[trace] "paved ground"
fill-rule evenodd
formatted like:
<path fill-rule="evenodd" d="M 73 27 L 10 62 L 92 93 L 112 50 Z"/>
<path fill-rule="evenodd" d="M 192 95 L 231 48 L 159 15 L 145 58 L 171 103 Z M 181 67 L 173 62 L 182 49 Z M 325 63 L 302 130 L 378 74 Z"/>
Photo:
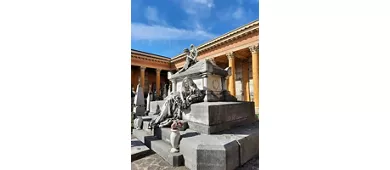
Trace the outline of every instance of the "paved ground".
<path fill-rule="evenodd" d="M 151 153 L 152 151 L 139 140 L 135 138 L 132 138 L 131 141 L 131 159 L 133 160 L 137 160 L 135 159 L 141 158 Z"/>
<path fill-rule="evenodd" d="M 140 159 L 136 160 L 131 163 L 132 170 L 190 170 L 184 166 L 178 167 L 174 167 L 172 166 L 155 153 Z M 244 166 L 237 168 L 237 170 L 258 170 L 259 163 L 258 162 L 258 157 L 255 158 L 247 162 Z"/>
<path fill-rule="evenodd" d="M 153 154 L 140 159 L 136 160 L 131 163 L 131 169 L 134 170 L 187 170 L 189 169 L 184 166 L 178 167 L 174 167 L 172 166 L 155 153 L 153 153 Z"/>

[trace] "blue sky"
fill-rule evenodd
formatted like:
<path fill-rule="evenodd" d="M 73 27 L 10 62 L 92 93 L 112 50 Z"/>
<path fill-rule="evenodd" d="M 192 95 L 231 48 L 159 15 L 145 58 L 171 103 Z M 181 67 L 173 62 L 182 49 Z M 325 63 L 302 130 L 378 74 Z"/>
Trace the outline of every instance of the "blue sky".
<path fill-rule="evenodd" d="M 199 45 L 250 22 L 258 19 L 259 9 L 258 0 L 131 0 L 131 48 L 168 57 L 173 57 L 181 53 L 184 48 L 189 48 L 190 44 Z"/>

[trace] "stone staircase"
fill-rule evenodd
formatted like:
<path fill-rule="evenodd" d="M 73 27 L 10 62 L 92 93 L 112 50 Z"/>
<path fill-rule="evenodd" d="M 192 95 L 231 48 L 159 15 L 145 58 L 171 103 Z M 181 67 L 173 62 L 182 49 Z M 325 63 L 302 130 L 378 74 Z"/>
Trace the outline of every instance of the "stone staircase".
<path fill-rule="evenodd" d="M 184 166 L 184 158 L 182 153 L 171 153 L 170 151 L 172 147 L 170 143 L 170 136 L 171 132 L 170 128 L 161 128 L 149 129 L 147 128 L 149 123 L 150 122 L 152 117 L 148 116 L 144 116 L 143 119 L 143 124 L 142 129 L 138 130 L 139 129 L 134 129 L 133 131 L 133 135 L 146 145 L 149 148 L 155 152 L 171 165 L 176 167 L 179 166 Z M 187 131 L 180 131 L 181 137 L 192 136 L 200 134 L 196 132 L 189 129 L 185 130 Z"/>
<path fill-rule="evenodd" d="M 180 151 L 177 153 L 171 153 L 170 135 L 171 133 L 171 128 L 162 128 L 148 129 L 148 125 L 151 120 L 158 115 L 153 115 L 157 105 L 162 106 L 163 101 L 154 101 L 150 103 L 150 111 L 149 116 L 143 116 L 143 125 L 141 130 L 133 129 L 133 136 L 135 137 L 160 156 L 171 165 L 175 167 L 183 165 L 192 170 L 214 169 L 217 170 L 233 170 L 242 165 L 258 154 L 258 122 L 255 114 L 253 102 L 207 102 L 192 104 L 189 112 L 183 115 L 183 120 L 190 127 L 184 131 L 180 131 L 181 136 L 180 143 Z"/>

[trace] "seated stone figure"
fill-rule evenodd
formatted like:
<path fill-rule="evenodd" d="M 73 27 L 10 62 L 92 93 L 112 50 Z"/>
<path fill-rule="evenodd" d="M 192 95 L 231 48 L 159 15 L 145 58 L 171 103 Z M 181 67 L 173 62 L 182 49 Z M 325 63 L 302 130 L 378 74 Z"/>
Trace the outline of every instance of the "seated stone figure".
<path fill-rule="evenodd" d="M 197 54 L 197 50 L 195 46 L 193 45 L 191 45 L 190 48 L 190 50 L 186 48 L 185 50 L 184 48 L 184 52 L 186 55 L 186 60 L 185 64 L 182 69 L 178 71 L 179 73 L 184 71 L 186 70 L 197 62 L 197 58 L 196 60 Z"/>
<path fill-rule="evenodd" d="M 148 127 L 149 129 L 153 128 L 158 125 L 160 126 L 158 127 L 163 127 L 170 126 L 173 121 L 173 120 L 177 120 L 182 118 L 183 110 L 189 107 L 192 103 L 201 102 L 202 102 L 205 95 L 202 91 L 198 89 L 196 85 L 191 78 L 185 77 L 182 82 L 182 87 L 179 92 L 174 93 L 173 91 L 169 96 L 168 96 L 164 99 L 165 101 L 162 107 L 158 117 L 157 117 L 150 122 Z"/>

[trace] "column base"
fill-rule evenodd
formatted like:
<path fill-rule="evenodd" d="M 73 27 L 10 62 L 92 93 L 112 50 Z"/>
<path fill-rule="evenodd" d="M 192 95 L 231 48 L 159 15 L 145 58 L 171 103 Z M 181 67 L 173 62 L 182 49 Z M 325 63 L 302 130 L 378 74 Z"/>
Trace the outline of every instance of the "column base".
<path fill-rule="evenodd" d="M 259 115 L 259 107 L 255 107 L 255 114 L 258 115 Z"/>

